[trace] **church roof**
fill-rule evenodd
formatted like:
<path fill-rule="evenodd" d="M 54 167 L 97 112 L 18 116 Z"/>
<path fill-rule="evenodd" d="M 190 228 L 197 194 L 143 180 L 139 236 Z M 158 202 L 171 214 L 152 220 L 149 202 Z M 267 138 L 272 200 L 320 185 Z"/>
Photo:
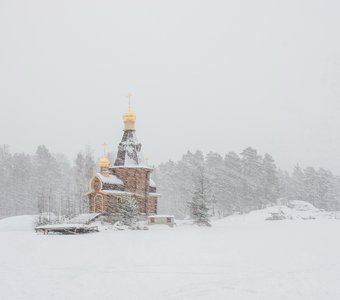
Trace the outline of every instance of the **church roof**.
<path fill-rule="evenodd" d="M 118 148 L 117 156 L 113 167 L 132 167 L 149 168 L 146 163 L 144 159 L 143 154 L 141 150 L 142 147 L 140 143 L 138 142 L 135 130 L 124 130 L 123 136 Z"/>
<path fill-rule="evenodd" d="M 155 182 L 150 178 L 149 186 L 155 188 L 157 187 Z"/>
<path fill-rule="evenodd" d="M 98 173 L 95 175 L 101 180 L 103 184 L 116 185 L 123 185 L 123 181 L 118 178 L 118 177 L 114 175 L 104 176 L 102 174 Z"/>
<path fill-rule="evenodd" d="M 125 191 L 115 190 L 102 190 L 103 193 L 108 194 L 113 194 L 124 195 L 122 194 L 127 195 L 133 195 L 133 193 Z"/>

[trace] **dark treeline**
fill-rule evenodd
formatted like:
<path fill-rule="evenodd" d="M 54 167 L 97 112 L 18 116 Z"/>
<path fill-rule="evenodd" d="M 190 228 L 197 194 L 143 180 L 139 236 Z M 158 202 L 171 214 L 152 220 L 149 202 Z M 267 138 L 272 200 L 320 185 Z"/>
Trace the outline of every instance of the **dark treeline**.
<path fill-rule="evenodd" d="M 221 217 L 237 212 L 243 213 L 282 201 L 289 200 L 302 200 L 307 201 L 319 208 L 327 210 L 340 210 L 340 177 L 333 175 L 330 171 L 322 169 L 316 170 L 311 167 L 302 169 L 298 166 L 290 173 L 279 170 L 271 156 L 266 154 L 262 157 L 253 148 L 248 148 L 239 155 L 232 152 L 223 157 L 219 154 L 211 152 L 206 155 L 199 151 L 185 154 L 180 161 L 176 162 L 169 161 L 158 166 L 153 173 L 153 177 L 158 186 L 158 190 L 162 195 L 159 204 L 159 212 L 175 214 L 177 218 L 189 215 L 188 202 L 192 199 L 198 184 L 200 184 L 212 214 Z M 53 154 L 44 146 L 39 146 L 33 156 L 21 153 L 10 154 L 8 146 L 0 146 L 0 217 L 16 215 L 45 213 L 69 217 L 87 211 L 86 193 L 88 189 L 88 183 L 93 174 L 98 171 L 93 154 L 89 148 L 79 152 L 75 159 L 71 162 L 62 154 Z"/>
<path fill-rule="evenodd" d="M 172 213 L 179 217 L 184 217 L 189 214 L 187 202 L 191 199 L 199 182 L 204 182 L 204 193 L 213 215 L 221 217 L 238 212 L 243 213 L 270 205 L 291 200 L 303 200 L 311 203 L 318 208 L 328 210 L 340 210 L 340 177 L 333 175 L 330 171 L 323 169 L 315 170 L 312 166 L 302 170 L 297 164 L 291 174 L 278 169 L 272 157 L 268 153 L 261 157 L 255 149 L 247 148 L 240 155 L 231 152 L 223 157 L 219 154 L 211 152 L 205 155 L 200 151 L 193 153 L 189 152 L 183 156 L 181 160 L 177 162 L 170 161 L 162 164 L 155 170 L 154 178 L 158 185 L 159 191 L 162 195 L 159 208 L 160 212 Z"/>

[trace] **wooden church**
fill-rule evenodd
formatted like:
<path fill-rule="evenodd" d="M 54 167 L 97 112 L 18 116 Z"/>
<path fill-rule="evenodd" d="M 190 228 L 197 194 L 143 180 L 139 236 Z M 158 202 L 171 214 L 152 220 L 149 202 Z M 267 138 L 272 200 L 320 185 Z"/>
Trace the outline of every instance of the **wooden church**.
<path fill-rule="evenodd" d="M 147 216 L 157 214 L 157 205 L 159 194 L 157 194 L 156 185 L 150 177 L 153 169 L 148 166 L 145 161 L 141 150 L 142 146 L 137 140 L 135 127 L 136 115 L 131 109 L 130 100 L 131 95 L 129 95 L 129 107 L 127 112 L 123 114 L 124 126 L 125 126 L 123 136 L 118 148 L 117 155 L 112 165 L 104 150 L 104 156 L 99 160 L 100 173 L 95 174 L 91 179 L 89 184 L 88 201 L 90 213 L 104 213 L 113 215 L 117 212 L 117 208 L 120 201 L 125 201 L 129 198 L 135 200 L 139 211 L 140 216 Z"/>

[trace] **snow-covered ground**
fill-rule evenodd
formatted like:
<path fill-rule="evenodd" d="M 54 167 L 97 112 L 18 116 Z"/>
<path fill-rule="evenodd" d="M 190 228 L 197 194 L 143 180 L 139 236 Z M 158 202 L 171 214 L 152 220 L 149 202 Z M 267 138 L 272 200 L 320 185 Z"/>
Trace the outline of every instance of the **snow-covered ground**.
<path fill-rule="evenodd" d="M 285 299 L 308 300 L 319 299 L 336 300 L 340 299 L 340 220 L 321 218 L 313 220 L 302 220 L 264 221 L 268 209 L 241 216 L 235 216 L 213 222 L 212 228 L 204 228 L 188 225 L 183 222 L 174 228 L 158 226 L 146 231 L 121 231 L 105 230 L 98 233 L 82 235 L 37 235 L 32 230 L 33 217 L 27 216 L 11 218 L 0 220 L 0 300 L 30 299 L 43 300 L 132 299 L 246 299 L 276 300 Z"/>

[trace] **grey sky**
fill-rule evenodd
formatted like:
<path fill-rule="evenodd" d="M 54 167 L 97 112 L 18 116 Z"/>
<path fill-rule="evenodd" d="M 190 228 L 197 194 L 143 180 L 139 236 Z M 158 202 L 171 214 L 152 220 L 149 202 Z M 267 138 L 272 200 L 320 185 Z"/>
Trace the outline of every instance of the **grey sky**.
<path fill-rule="evenodd" d="M 137 134 L 144 147 L 144 154 L 154 163 L 179 158 L 187 150 L 217 151 L 223 154 L 230 151 L 239 152 L 250 145 L 261 153 L 270 152 L 281 168 L 289 169 L 298 161 L 304 166 L 327 167 L 340 174 L 340 2 L 331 0 L 245 1 L 69 1 L 30 1 L 0 0 L 0 144 L 8 143 L 13 151 L 33 153 L 39 144 L 44 144 L 53 152 L 62 152 L 71 157 L 88 144 L 100 154 L 102 142 L 106 141 L 111 150 L 115 150 L 123 131 L 122 115 L 127 107 L 127 92 L 134 93 L 133 108 L 137 115 Z"/>

